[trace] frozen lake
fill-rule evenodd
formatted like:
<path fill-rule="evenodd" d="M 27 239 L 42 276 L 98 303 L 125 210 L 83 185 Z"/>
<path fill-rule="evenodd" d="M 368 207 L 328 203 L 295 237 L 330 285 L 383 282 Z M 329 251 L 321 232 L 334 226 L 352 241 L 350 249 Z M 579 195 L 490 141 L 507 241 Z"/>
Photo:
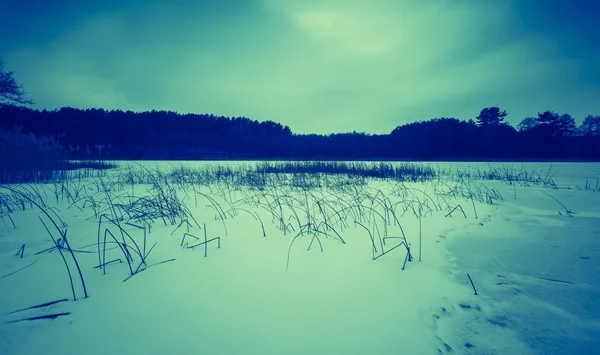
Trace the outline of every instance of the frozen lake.
<path fill-rule="evenodd" d="M 118 178 L 129 169 L 114 169 L 106 178 L 67 183 L 35 184 L 0 190 L 0 291 L 0 354 L 210 353 L 249 354 L 555 354 L 592 353 L 600 347 L 600 305 L 595 297 L 600 293 L 600 191 L 585 190 L 586 179 L 593 188 L 600 175 L 599 163 L 497 163 L 434 162 L 424 163 L 447 174 L 425 183 L 370 180 L 368 184 L 342 184 L 308 188 L 289 185 L 286 179 L 264 189 L 215 181 L 212 185 L 170 184 L 166 173 L 159 179 L 147 170 L 148 183 L 132 185 Z M 498 168 L 546 175 L 548 168 L 559 189 L 535 185 L 509 185 L 502 181 L 453 179 L 456 171 L 485 171 Z M 252 166 L 260 162 L 155 161 L 118 164 L 141 172 L 139 164 L 167 173 L 174 167 Z M 63 260 L 72 260 L 59 237 L 68 233 L 69 243 L 80 265 L 90 297 L 83 298 L 75 263 L 69 262 L 75 287 L 71 290 Z M 36 208 L 21 193 L 47 207 Z M 57 319 L 26 319 L 58 314 Z M 55 245 L 47 233 L 60 240 Z M 63 299 L 53 306 L 42 304 Z"/>

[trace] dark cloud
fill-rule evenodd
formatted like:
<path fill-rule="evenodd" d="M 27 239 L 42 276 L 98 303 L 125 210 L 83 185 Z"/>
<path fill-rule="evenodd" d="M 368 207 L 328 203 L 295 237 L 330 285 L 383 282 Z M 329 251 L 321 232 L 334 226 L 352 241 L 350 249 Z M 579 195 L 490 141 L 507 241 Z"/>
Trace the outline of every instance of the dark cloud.
<path fill-rule="evenodd" d="M 580 120 L 589 113 L 600 114 L 600 107 L 594 97 L 600 97 L 598 39 L 593 13 L 597 8 L 593 1 L 526 0 L 500 1 L 447 0 L 399 1 L 279 0 L 178 1 L 28 1 L 0 6 L 0 54 L 40 108 L 55 108 L 63 106 L 116 108 L 138 110 L 166 109 L 182 112 L 203 112 L 283 122 L 297 132 L 365 131 L 382 134 L 405 122 L 449 115 L 463 119 L 473 118 L 484 106 L 500 106 L 509 112 L 508 121 L 515 124 L 522 118 L 547 109 L 570 113 Z M 582 2 L 581 8 L 567 5 Z"/>

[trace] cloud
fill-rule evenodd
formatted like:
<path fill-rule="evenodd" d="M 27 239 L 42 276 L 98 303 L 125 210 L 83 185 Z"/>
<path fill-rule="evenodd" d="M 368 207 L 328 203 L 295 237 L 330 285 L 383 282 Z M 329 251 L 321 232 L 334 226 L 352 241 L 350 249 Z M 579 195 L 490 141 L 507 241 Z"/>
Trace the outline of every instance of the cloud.
<path fill-rule="evenodd" d="M 316 108 L 314 118 L 305 119 L 303 131 L 324 121 L 337 122 L 330 126 L 343 127 L 347 130 L 368 128 L 372 132 L 387 132 L 400 123 L 400 119 L 416 120 L 452 114 L 443 110 L 444 106 L 454 106 L 452 102 L 461 102 L 465 108 L 465 100 L 469 99 L 477 104 L 477 97 L 494 93 L 499 101 L 514 90 L 526 90 L 556 74 L 563 63 L 546 62 L 542 59 L 552 52 L 552 44 L 536 38 L 510 38 L 497 34 L 504 24 L 502 19 L 510 16 L 510 7 L 489 3 L 426 1 L 415 7 L 407 2 L 345 2 L 339 1 L 291 2 L 269 2 L 270 6 L 279 9 L 307 38 L 315 53 L 319 53 L 321 60 L 306 84 L 312 91 L 302 99 Z M 432 114 L 429 107 L 435 107 L 438 111 Z M 460 116 L 466 116 L 463 109 Z"/>
<path fill-rule="evenodd" d="M 40 108 L 57 108 L 62 106 L 115 108 L 137 110 L 160 109 L 247 117 L 281 122 L 299 133 L 357 131 L 384 133 L 403 123 L 442 116 L 473 118 L 486 105 L 502 106 L 517 117 L 529 109 L 546 110 L 549 102 L 576 103 L 580 108 L 593 109 L 592 104 L 583 104 L 582 97 L 592 97 L 580 86 L 587 73 L 581 58 L 560 56 L 561 44 L 538 34 L 531 35 L 514 26 L 514 9 L 511 2 L 457 0 L 449 1 L 425 0 L 421 1 L 261 0 L 252 5 L 231 10 L 202 8 L 187 12 L 185 7 L 161 4 L 99 13 L 77 20 L 62 33 L 41 45 L 12 49 L 6 57 L 7 67 L 15 70 L 16 76 Z"/>

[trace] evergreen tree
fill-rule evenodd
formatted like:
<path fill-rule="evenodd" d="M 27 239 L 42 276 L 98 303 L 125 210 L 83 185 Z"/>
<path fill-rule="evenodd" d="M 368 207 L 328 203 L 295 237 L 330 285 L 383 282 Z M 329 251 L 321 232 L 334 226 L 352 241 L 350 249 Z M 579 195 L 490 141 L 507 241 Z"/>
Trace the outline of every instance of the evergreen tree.
<path fill-rule="evenodd" d="M 499 107 L 487 107 L 489 108 L 484 108 L 476 119 L 479 126 L 498 125 L 503 123 L 504 119 L 507 115 L 507 112 L 504 110 L 501 111 Z"/>

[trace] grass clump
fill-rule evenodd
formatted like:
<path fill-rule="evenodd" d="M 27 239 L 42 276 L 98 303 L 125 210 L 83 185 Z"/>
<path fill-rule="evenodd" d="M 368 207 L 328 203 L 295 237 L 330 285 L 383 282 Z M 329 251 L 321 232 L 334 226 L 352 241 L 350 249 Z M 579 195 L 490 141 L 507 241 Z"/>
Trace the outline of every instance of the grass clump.
<path fill-rule="evenodd" d="M 238 165 L 217 165 L 200 168 L 194 168 L 182 165 L 161 173 L 161 178 L 168 180 L 171 184 L 181 187 L 185 185 L 208 185 L 223 184 L 232 188 L 249 187 L 253 189 L 262 190 L 283 186 L 306 188 L 337 187 L 363 185 L 367 184 L 367 179 L 377 179 L 402 182 L 422 182 L 434 180 L 438 173 L 430 166 L 408 163 L 386 163 L 327 161 L 298 161 L 296 162 L 261 162 L 256 164 Z M 120 174 L 120 179 L 123 183 L 132 184 L 153 184 L 152 175 L 131 167 Z"/>
<path fill-rule="evenodd" d="M 490 165 L 487 169 L 478 169 L 474 171 L 456 171 L 454 175 L 454 179 L 459 181 L 468 180 L 478 180 L 501 181 L 509 185 L 532 186 L 530 185 L 541 186 L 548 188 L 557 189 L 558 187 L 554 180 L 555 171 L 552 171 L 552 165 L 550 165 L 548 169 L 536 171 L 537 170 L 527 171 L 523 166 L 521 169 L 517 169 L 512 166 L 491 167 Z"/>
<path fill-rule="evenodd" d="M 327 161 L 303 161 L 293 162 L 290 161 L 286 162 L 264 162 L 257 165 L 255 169 L 257 173 L 276 174 L 308 174 L 343 175 L 356 177 L 386 179 L 398 181 L 403 181 L 420 182 L 429 181 L 435 178 L 436 174 L 435 170 L 429 166 L 410 163 L 393 163 L 381 162 L 377 163 L 359 162 Z"/>

